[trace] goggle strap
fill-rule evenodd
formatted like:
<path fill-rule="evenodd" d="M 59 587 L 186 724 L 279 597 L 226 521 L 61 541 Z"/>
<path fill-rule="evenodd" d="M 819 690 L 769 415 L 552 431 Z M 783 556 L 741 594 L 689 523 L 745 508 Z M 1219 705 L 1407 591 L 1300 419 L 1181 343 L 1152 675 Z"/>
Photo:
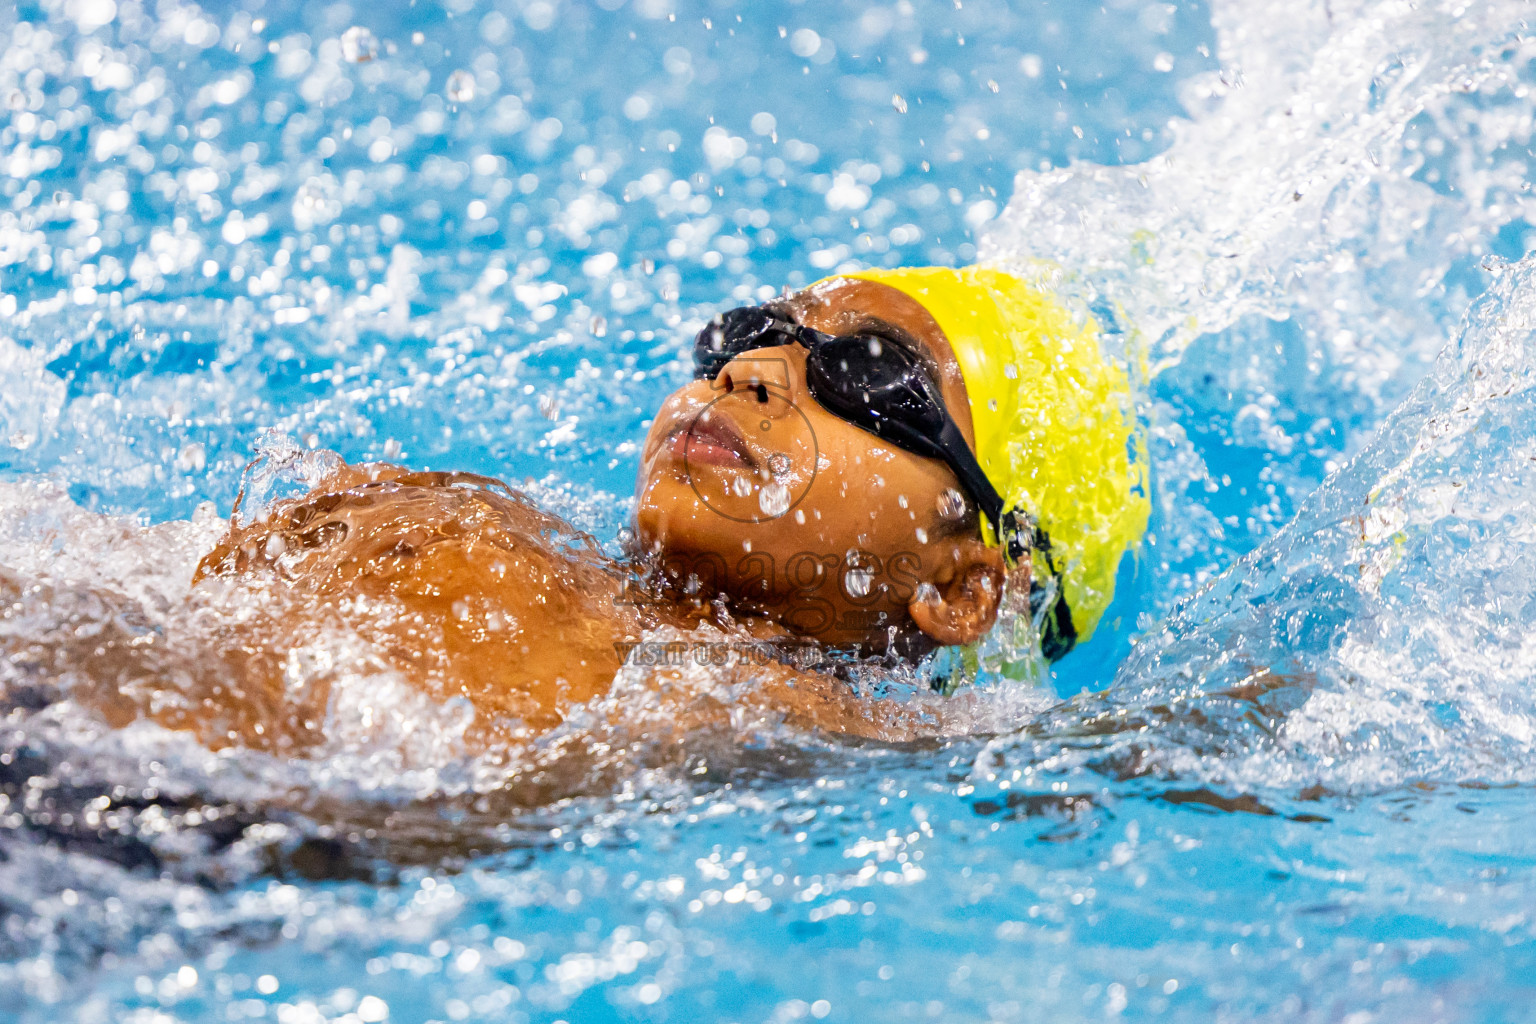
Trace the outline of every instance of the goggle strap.
<path fill-rule="evenodd" d="M 1048 533 L 1030 518 L 1028 519 L 1033 550 L 1044 562 L 1051 582 L 1043 585 L 1037 577 L 1031 581 L 1031 608 L 1039 623 L 1039 634 L 1042 652 L 1049 661 L 1057 661 L 1074 648 L 1078 637 L 1065 590 L 1065 580 L 1053 557 L 1053 546 Z M 1051 606 L 1041 617 L 1039 605 L 1047 596 L 1047 592 L 1051 592 Z"/>
<path fill-rule="evenodd" d="M 1010 509 L 995 520 L 999 543 L 1003 548 L 1006 562 L 1011 568 L 1036 555 L 1046 568 L 1045 582 L 1037 570 L 1032 576 L 1030 586 L 1030 610 L 1037 623 L 1042 654 L 1050 661 L 1058 661 L 1074 648 L 1078 637 L 1065 591 L 1065 581 L 1061 570 L 1056 564 L 1050 536 L 1031 515 L 1020 509 Z M 1043 608 L 1048 599 L 1051 607 Z"/>

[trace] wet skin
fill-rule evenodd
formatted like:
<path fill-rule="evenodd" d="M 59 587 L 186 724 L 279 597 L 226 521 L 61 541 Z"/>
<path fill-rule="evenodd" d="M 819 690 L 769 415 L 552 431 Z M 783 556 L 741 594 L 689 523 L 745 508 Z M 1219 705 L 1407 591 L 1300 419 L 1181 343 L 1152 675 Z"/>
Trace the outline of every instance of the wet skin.
<path fill-rule="evenodd" d="M 762 615 L 796 634 L 877 654 L 893 643 L 904 653 L 919 654 L 937 644 L 971 643 L 995 620 L 1004 570 L 1000 553 L 979 540 L 975 509 L 959 496 L 953 472 L 939 460 L 912 455 L 833 415 L 806 391 L 806 349 L 797 344 L 752 350 L 725 366 L 714 380 L 693 382 L 670 395 L 655 418 L 642 453 L 636 522 L 639 542 L 687 592 L 691 575 L 702 589 L 724 591 L 734 608 Z M 796 321 L 831 335 L 868 334 L 899 344 L 923 356 L 966 440 L 975 440 L 961 372 L 942 331 L 921 305 L 893 287 L 863 280 L 839 279 L 790 297 L 778 305 Z M 764 489 L 778 486 L 780 499 L 794 502 L 787 510 L 762 499 Z"/>
<path fill-rule="evenodd" d="M 417 473 L 381 464 L 344 467 L 302 498 L 278 504 L 258 523 L 235 527 L 198 568 L 200 588 L 260 587 L 283 596 L 220 631 L 225 699 L 282 703 L 286 654 L 339 624 L 363 641 L 384 665 L 435 700 L 466 697 L 476 712 L 470 741 L 481 748 L 525 741 L 563 721 L 573 705 L 605 695 L 621 665 L 620 645 L 665 627 L 686 631 L 706 622 L 740 638 L 808 637 L 822 644 L 915 656 L 937 645 L 969 643 L 987 632 L 997 615 L 1004 579 L 1002 556 L 979 539 L 973 505 L 956 501 L 956 479 L 943 463 L 902 451 L 823 410 L 805 390 L 805 349 L 785 346 L 753 351 L 725 366 L 716 380 L 691 382 L 665 400 L 645 441 L 638 483 L 635 561 L 614 562 L 589 539 L 496 482 L 461 474 Z M 924 356 L 967 440 L 973 436 L 963 381 L 942 331 L 918 302 L 883 284 L 841 279 L 781 300 L 782 310 L 827 334 L 874 333 Z M 731 669 L 752 679 L 743 701 L 807 726 L 900 741 L 933 728 L 903 719 L 901 707 L 858 698 L 834 676 L 771 664 Z M 324 686 L 315 686 L 302 722 L 254 728 L 212 704 L 166 723 L 195 730 L 211 745 L 279 746 L 274 731 L 302 747 L 325 703 Z M 652 674 L 658 686 L 678 672 L 662 668 Z"/>

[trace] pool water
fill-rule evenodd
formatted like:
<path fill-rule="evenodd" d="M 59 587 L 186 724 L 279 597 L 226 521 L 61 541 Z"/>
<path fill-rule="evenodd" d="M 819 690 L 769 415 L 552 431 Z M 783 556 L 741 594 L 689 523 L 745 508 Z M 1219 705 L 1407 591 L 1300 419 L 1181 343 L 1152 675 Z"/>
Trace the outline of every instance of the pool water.
<path fill-rule="evenodd" d="M 311 449 L 507 478 L 617 551 L 647 416 L 687 374 L 688 339 L 711 312 L 853 267 L 1001 259 L 1041 270 L 1147 361 L 1142 404 L 1154 466 L 1154 522 L 1098 635 L 1036 685 L 985 680 L 975 735 L 895 750 L 766 724 L 667 740 L 627 737 L 629 760 L 585 781 L 463 756 L 453 716 L 362 674 L 327 746 L 304 760 L 206 748 L 144 723 L 113 730 L 67 698 L 77 680 L 0 664 L 0 1019 L 22 1021 L 1036 1021 L 1123 1017 L 1208 1021 L 1521 1021 L 1536 998 L 1536 390 L 1536 203 L 1530 194 L 1536 48 L 1517 0 L 1254 3 L 746 2 L 723 0 L 445 0 L 440 4 L 59 0 L 0 11 L 0 629 L 35 651 L 103 630 L 166 630 L 258 447 L 297 485 Z M 622 686 L 563 742 L 616 729 L 639 707 Z M 554 788 L 534 807 L 506 796 L 529 779 Z"/>

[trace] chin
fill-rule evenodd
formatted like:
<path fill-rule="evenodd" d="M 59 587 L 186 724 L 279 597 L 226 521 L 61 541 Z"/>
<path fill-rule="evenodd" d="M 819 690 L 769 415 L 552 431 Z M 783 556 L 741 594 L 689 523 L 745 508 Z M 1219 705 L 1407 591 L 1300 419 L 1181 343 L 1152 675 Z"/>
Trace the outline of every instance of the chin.
<path fill-rule="evenodd" d="M 667 531 L 665 514 L 656 505 L 648 503 L 642 495 L 636 505 L 634 525 L 634 542 L 636 553 L 648 558 L 657 552 L 657 545 L 662 543 L 663 549 Z"/>
<path fill-rule="evenodd" d="M 719 518 L 697 501 L 687 484 L 664 478 L 650 481 L 637 496 L 635 516 L 635 532 L 638 549 L 649 557 L 653 555 L 664 558 L 671 554 L 682 552 L 693 554 L 714 551 L 721 539 L 714 536 L 718 531 L 710 528 Z"/>

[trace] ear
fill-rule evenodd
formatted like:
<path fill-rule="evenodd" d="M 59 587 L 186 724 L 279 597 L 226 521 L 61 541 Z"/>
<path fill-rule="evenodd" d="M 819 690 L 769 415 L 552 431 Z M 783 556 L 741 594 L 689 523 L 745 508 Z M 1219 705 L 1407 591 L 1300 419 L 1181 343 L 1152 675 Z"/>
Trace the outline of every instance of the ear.
<path fill-rule="evenodd" d="M 908 605 L 909 614 L 920 630 L 939 644 L 949 646 L 970 644 L 982 638 L 996 621 L 1000 606 L 1004 577 L 1002 553 L 977 542 L 957 551 L 957 562 L 944 567 L 937 579 L 919 590 Z"/>

